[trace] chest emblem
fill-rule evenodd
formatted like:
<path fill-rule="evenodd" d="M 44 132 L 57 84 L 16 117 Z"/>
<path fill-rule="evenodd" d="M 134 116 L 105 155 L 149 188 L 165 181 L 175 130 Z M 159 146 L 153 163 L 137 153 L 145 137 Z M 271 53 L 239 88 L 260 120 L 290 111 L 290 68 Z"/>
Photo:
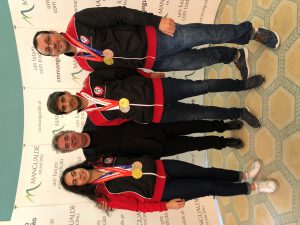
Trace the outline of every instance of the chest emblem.
<path fill-rule="evenodd" d="M 109 158 L 105 158 L 104 161 L 104 165 L 109 166 L 113 163 L 114 159 L 113 157 L 107 157 Z"/>
<path fill-rule="evenodd" d="M 90 42 L 90 41 L 86 36 L 82 35 L 80 37 L 81 42 L 88 45 Z"/>
<path fill-rule="evenodd" d="M 103 95 L 104 91 L 102 87 L 100 86 L 96 86 L 94 89 L 94 91 L 95 95 L 99 96 Z"/>

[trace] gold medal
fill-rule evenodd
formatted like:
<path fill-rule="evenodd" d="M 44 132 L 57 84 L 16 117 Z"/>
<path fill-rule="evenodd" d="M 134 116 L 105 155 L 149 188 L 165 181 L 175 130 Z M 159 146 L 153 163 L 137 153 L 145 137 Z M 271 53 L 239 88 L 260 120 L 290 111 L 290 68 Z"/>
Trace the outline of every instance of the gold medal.
<path fill-rule="evenodd" d="M 129 112 L 130 108 L 129 101 L 127 98 L 121 98 L 119 101 L 119 108 L 121 112 L 125 113 Z"/>
<path fill-rule="evenodd" d="M 112 65 L 114 63 L 114 59 L 113 58 L 109 58 L 105 57 L 104 56 L 103 61 L 106 65 Z"/>
<path fill-rule="evenodd" d="M 104 49 L 106 50 L 103 50 L 103 56 L 107 58 L 113 58 L 114 54 L 112 50 L 108 49 Z"/>
<path fill-rule="evenodd" d="M 132 177 L 136 179 L 140 179 L 141 178 L 143 174 L 141 169 L 133 169 L 132 172 Z"/>
<path fill-rule="evenodd" d="M 142 169 L 142 167 L 143 167 L 141 162 L 140 161 L 136 161 L 132 164 L 132 168 L 133 170 L 136 169 Z"/>

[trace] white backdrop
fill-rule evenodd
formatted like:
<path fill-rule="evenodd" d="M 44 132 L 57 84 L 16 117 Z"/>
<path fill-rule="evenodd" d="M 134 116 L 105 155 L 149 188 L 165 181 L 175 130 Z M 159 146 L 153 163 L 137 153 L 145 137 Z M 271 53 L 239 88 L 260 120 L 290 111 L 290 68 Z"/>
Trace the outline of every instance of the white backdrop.
<path fill-rule="evenodd" d="M 72 58 L 63 56 L 57 57 L 43 57 L 36 52 L 32 45 L 32 38 L 36 31 L 49 29 L 64 31 L 71 17 L 75 12 L 87 7 L 124 6 L 154 13 L 158 15 L 172 17 L 179 23 L 201 22 L 206 23 L 213 23 L 220 0 L 94 0 L 9 0 L 10 9 L 13 21 L 22 76 L 24 103 L 24 133 L 22 159 L 16 201 L 16 208 L 13 213 L 13 223 L 19 225 L 52 224 L 93 224 L 97 225 L 114 224 L 128 225 L 135 224 L 145 225 L 150 224 L 174 225 L 197 224 L 218 224 L 216 212 L 212 198 L 208 197 L 189 201 L 184 209 L 177 211 L 170 211 L 162 213 L 150 213 L 144 214 L 121 210 L 117 210 L 108 216 L 97 208 L 88 200 L 62 190 L 59 183 L 59 175 L 64 168 L 84 160 L 82 152 L 76 152 L 65 154 L 59 154 L 51 149 L 51 140 L 54 134 L 63 129 L 68 129 L 80 131 L 85 121 L 85 114 L 72 113 L 66 116 L 57 116 L 50 114 L 47 110 L 46 103 L 48 95 L 56 90 L 67 90 L 74 92 L 80 89 L 87 72 L 83 71 Z M 205 164 L 205 155 L 198 152 L 193 152 L 173 157 L 197 164 Z M 203 79 L 203 70 L 183 72 L 170 73 L 166 75 L 192 79 Z M 201 98 L 186 100 L 201 103 Z"/>

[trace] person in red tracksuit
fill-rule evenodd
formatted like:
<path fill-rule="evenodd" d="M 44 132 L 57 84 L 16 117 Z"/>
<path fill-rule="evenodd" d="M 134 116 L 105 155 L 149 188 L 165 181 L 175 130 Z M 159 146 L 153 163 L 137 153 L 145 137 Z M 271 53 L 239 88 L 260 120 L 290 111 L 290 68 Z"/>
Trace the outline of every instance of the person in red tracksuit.
<path fill-rule="evenodd" d="M 248 180 L 252 180 L 260 170 L 261 164 L 259 160 L 254 161 L 249 170 L 246 172 L 213 168 L 207 168 L 176 160 L 154 160 L 149 156 L 142 156 L 137 158 L 128 158 L 124 157 L 112 158 L 113 157 L 103 158 L 95 163 L 84 162 L 81 164 L 67 168 L 62 174 L 61 179 L 62 186 L 68 191 L 85 196 L 98 203 L 102 209 L 124 209 L 143 212 L 164 211 L 170 209 L 179 209 L 184 207 L 185 201 L 208 195 L 223 196 L 246 195 L 254 191 L 270 193 L 275 191 L 277 187 L 276 181 L 272 180 L 267 180 L 253 183 L 245 182 Z"/>
<path fill-rule="evenodd" d="M 119 67 L 138 68 L 144 68 L 151 69 L 155 71 L 172 71 L 195 70 L 218 63 L 223 63 L 228 64 L 233 62 L 240 72 L 243 79 L 247 79 L 250 75 L 250 71 L 248 63 L 248 50 L 244 48 L 239 49 L 231 47 L 221 46 L 217 46 L 198 49 L 192 47 L 208 44 L 233 43 L 241 45 L 248 44 L 252 39 L 271 48 L 278 48 L 280 41 L 279 36 L 274 32 L 265 28 L 254 28 L 251 22 L 246 21 L 236 25 L 230 24 L 204 24 L 200 23 L 182 24 L 176 24 L 173 19 L 159 16 L 129 8 L 121 7 L 97 7 L 84 9 L 75 13 L 72 17 L 68 25 L 65 33 L 59 33 L 55 31 L 40 31 L 35 34 L 33 40 L 33 45 L 40 54 L 48 56 L 57 56 L 63 54 L 74 58 L 82 69 L 90 71 L 108 67 L 115 68 Z"/>
<path fill-rule="evenodd" d="M 221 79 L 210 79 L 193 81 L 171 78 L 147 78 L 151 75 L 140 70 L 137 71 L 129 68 L 119 68 L 111 69 L 107 68 L 92 72 L 85 80 L 83 89 L 76 95 L 72 95 L 68 92 L 55 92 L 50 95 L 47 103 L 48 109 L 51 113 L 58 114 L 66 114 L 76 110 L 85 111 L 93 123 L 97 126 L 113 126 L 118 125 L 130 120 L 140 123 L 163 123 L 183 121 L 189 121 L 205 119 L 241 119 L 247 122 L 251 126 L 256 128 L 261 125 L 260 121 L 246 108 L 226 108 L 211 106 L 204 106 L 196 104 L 189 104 L 178 102 L 177 101 L 185 98 L 213 92 L 228 91 L 241 91 L 261 86 L 265 80 L 263 76 L 259 75 L 252 76 L 245 80 Z M 125 110 L 119 107 L 119 100 L 124 98 L 128 100 L 130 104 Z M 140 76 L 141 74 L 147 77 Z"/>

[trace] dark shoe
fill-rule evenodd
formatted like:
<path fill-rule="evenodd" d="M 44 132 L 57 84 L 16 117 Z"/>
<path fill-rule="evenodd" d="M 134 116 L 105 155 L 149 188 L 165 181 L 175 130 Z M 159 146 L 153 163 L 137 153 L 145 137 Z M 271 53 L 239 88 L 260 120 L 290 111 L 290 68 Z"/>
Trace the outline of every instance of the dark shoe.
<path fill-rule="evenodd" d="M 265 81 L 265 80 L 264 76 L 260 75 L 255 75 L 253 76 L 252 76 L 248 79 L 244 81 L 245 83 L 245 90 L 246 90 L 258 87 L 262 85 Z"/>
<path fill-rule="evenodd" d="M 244 80 L 248 78 L 250 74 L 249 66 L 248 61 L 248 49 L 244 47 L 240 49 L 238 49 L 239 54 L 239 58 L 234 62 L 236 67 L 237 67 L 240 72 L 242 79 Z"/>
<path fill-rule="evenodd" d="M 244 145 L 244 144 L 241 139 L 231 138 L 225 138 L 226 146 L 229 147 L 235 148 L 238 149 L 242 148 Z"/>
<path fill-rule="evenodd" d="M 265 45 L 270 48 L 274 48 L 274 49 L 278 48 L 279 44 L 280 44 L 280 40 L 279 35 L 275 32 L 265 28 L 259 28 L 255 31 L 254 35 L 253 40 L 257 41 Z"/>
<path fill-rule="evenodd" d="M 248 123 L 251 127 L 258 128 L 261 126 L 261 123 L 258 118 L 251 113 L 248 108 L 244 108 L 241 114 L 241 119 Z"/>
<path fill-rule="evenodd" d="M 243 122 L 239 120 L 236 120 L 232 121 L 225 123 L 226 129 L 227 130 L 238 130 L 242 128 L 243 126 Z"/>

